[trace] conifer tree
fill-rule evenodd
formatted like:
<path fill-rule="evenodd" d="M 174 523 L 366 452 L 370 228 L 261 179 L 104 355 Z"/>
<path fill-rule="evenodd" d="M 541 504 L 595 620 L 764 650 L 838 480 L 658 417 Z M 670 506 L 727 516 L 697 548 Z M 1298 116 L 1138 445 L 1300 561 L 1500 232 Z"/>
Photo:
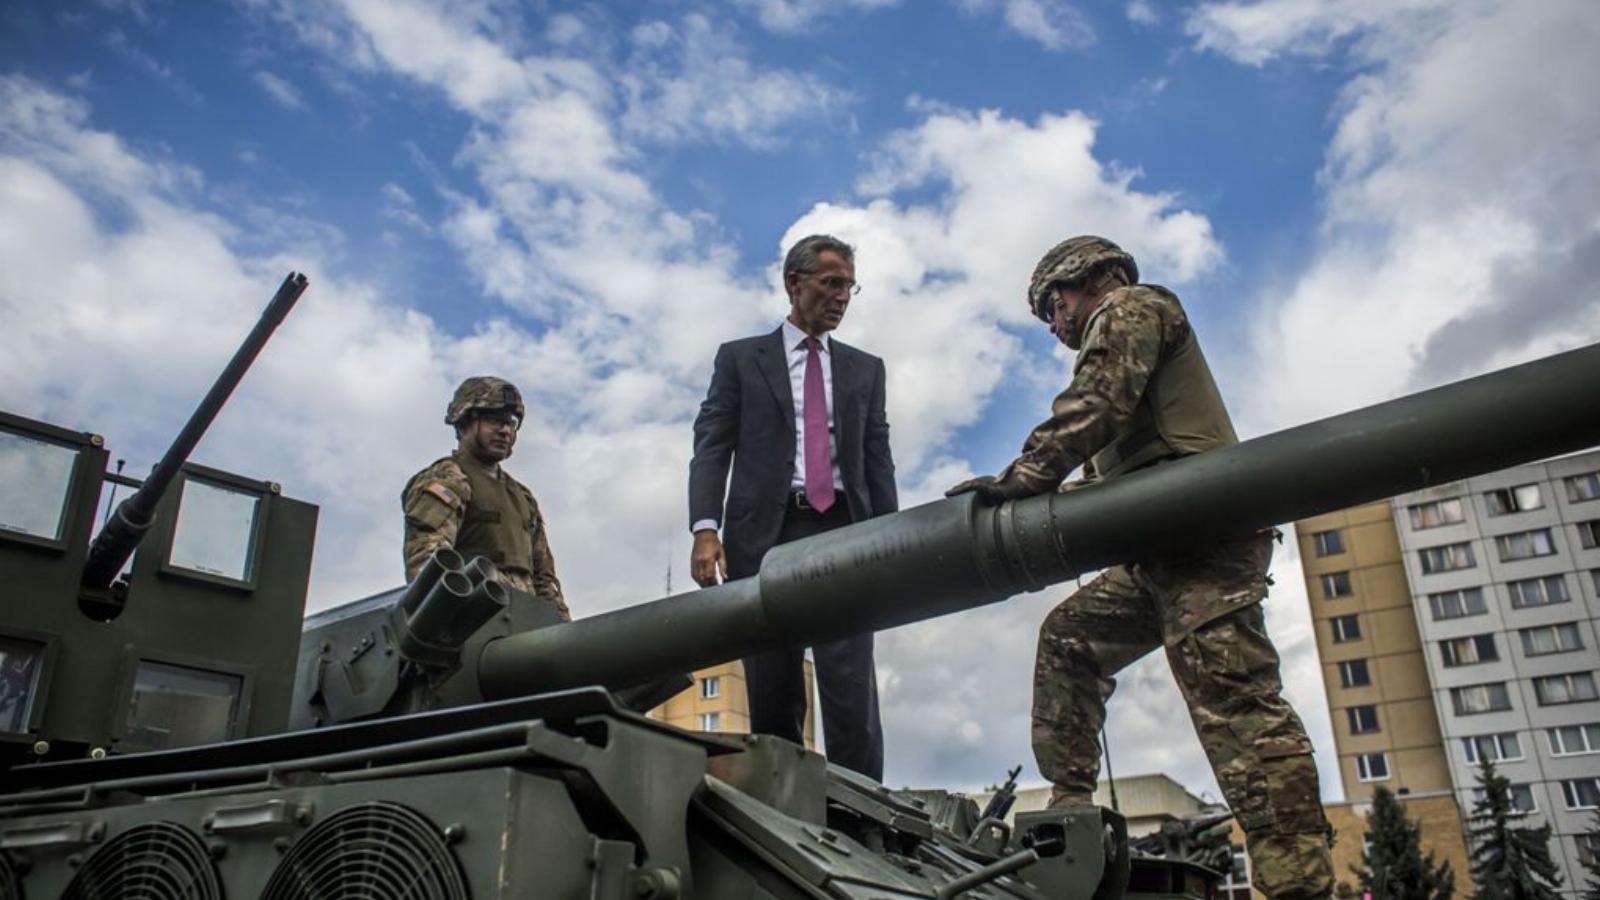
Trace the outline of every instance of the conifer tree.
<path fill-rule="evenodd" d="M 1454 876 L 1448 861 L 1439 862 L 1431 851 L 1424 855 L 1420 846 L 1420 827 L 1408 818 L 1400 802 L 1385 788 L 1379 787 L 1374 795 L 1372 808 L 1367 817 L 1366 847 L 1361 856 L 1361 867 L 1351 869 L 1359 878 L 1360 890 L 1378 900 L 1450 900 L 1454 893 Z"/>
<path fill-rule="evenodd" d="M 1584 867 L 1588 870 L 1587 887 L 1584 895 L 1584 900 L 1600 900 L 1600 809 L 1596 809 L 1588 836 L 1590 851 L 1584 862 Z"/>
<path fill-rule="evenodd" d="M 1481 793 L 1468 820 L 1471 868 L 1477 889 L 1472 900 L 1561 900 L 1557 890 L 1562 880 L 1549 851 L 1550 826 L 1530 827 L 1517 825 L 1529 815 L 1513 808 L 1510 781 L 1497 772 L 1491 761 L 1485 756 L 1476 775 Z"/>

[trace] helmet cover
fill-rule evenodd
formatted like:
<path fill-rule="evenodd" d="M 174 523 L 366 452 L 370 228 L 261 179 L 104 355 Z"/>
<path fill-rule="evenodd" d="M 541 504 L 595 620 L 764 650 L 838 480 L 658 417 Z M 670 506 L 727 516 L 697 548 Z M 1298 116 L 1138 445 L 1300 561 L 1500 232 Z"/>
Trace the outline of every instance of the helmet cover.
<path fill-rule="evenodd" d="M 519 421 L 524 418 L 525 409 L 519 390 L 508 381 L 493 376 L 476 376 L 465 379 L 456 390 L 447 410 L 445 424 L 455 425 L 472 413 L 482 411 L 509 411 L 515 414 Z"/>
<path fill-rule="evenodd" d="M 1052 285 L 1078 280 L 1089 274 L 1097 264 L 1108 261 L 1120 264 L 1131 283 L 1138 283 L 1138 269 L 1133 257 L 1110 240 L 1092 235 L 1082 235 L 1065 240 L 1047 251 L 1036 266 L 1030 281 L 1027 298 L 1030 309 L 1036 317 L 1048 323 L 1052 320 L 1054 312 L 1050 294 Z"/>

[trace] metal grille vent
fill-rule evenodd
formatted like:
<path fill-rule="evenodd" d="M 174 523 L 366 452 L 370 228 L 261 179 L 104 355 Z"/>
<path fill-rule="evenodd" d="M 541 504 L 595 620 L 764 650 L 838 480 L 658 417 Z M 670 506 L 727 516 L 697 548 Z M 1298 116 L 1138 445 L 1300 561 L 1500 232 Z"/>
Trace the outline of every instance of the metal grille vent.
<path fill-rule="evenodd" d="M 469 894 L 456 860 L 437 828 L 422 815 L 400 804 L 380 801 L 346 807 L 315 825 L 292 846 L 262 892 L 260 900 L 469 900 Z"/>
<path fill-rule="evenodd" d="M 22 900 L 23 896 L 21 888 L 20 878 L 8 854 L 0 850 L 0 900 Z"/>
<path fill-rule="evenodd" d="M 120 834 L 95 851 L 76 873 L 61 896 L 61 900 L 97 900 L 114 897 L 124 900 L 220 900 L 223 896 L 215 868 L 206 846 L 192 830 L 172 822 L 155 822 L 136 826 Z"/>

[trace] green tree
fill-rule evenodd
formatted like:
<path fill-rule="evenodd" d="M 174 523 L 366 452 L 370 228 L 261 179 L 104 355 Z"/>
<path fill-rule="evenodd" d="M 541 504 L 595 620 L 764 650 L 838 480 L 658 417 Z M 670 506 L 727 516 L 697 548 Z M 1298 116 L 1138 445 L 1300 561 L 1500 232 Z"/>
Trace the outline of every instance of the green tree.
<path fill-rule="evenodd" d="M 1530 827 L 1516 825 L 1528 814 L 1513 808 L 1510 782 L 1497 772 L 1492 762 L 1485 757 L 1477 774 L 1480 794 L 1468 819 L 1471 869 L 1477 888 L 1472 900 L 1561 900 L 1557 890 L 1562 880 L 1549 851 L 1550 826 Z"/>
<path fill-rule="evenodd" d="M 1590 850 L 1584 861 L 1584 867 L 1588 870 L 1587 887 L 1584 896 L 1585 900 L 1600 900 L 1600 809 L 1596 809 L 1588 837 Z"/>
<path fill-rule="evenodd" d="M 1360 868 L 1352 867 L 1352 872 L 1358 876 L 1361 891 L 1369 894 L 1376 900 L 1450 900 L 1454 893 L 1454 876 L 1448 861 L 1437 861 L 1432 851 L 1424 855 L 1421 848 L 1419 826 L 1408 818 L 1400 802 L 1385 788 L 1379 787 L 1374 795 L 1372 808 L 1367 817 L 1366 848 L 1362 854 Z"/>

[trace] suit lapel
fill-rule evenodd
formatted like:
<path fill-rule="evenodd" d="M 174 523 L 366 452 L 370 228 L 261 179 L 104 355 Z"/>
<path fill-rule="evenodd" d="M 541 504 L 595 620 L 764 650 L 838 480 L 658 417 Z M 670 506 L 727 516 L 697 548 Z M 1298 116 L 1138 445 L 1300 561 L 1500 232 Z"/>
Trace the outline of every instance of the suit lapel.
<path fill-rule="evenodd" d="M 857 372 L 855 351 L 838 340 L 830 340 L 830 350 L 832 377 L 833 420 L 842 473 L 849 465 L 844 461 L 853 457 L 845 449 L 856 447 L 860 438 L 853 433 L 853 425 L 856 420 L 850 407 L 855 395 Z"/>
<path fill-rule="evenodd" d="M 784 414 L 785 426 L 793 433 L 795 418 L 795 408 L 788 371 L 786 350 L 783 345 L 782 330 L 781 326 L 756 346 L 756 363 Z"/>

